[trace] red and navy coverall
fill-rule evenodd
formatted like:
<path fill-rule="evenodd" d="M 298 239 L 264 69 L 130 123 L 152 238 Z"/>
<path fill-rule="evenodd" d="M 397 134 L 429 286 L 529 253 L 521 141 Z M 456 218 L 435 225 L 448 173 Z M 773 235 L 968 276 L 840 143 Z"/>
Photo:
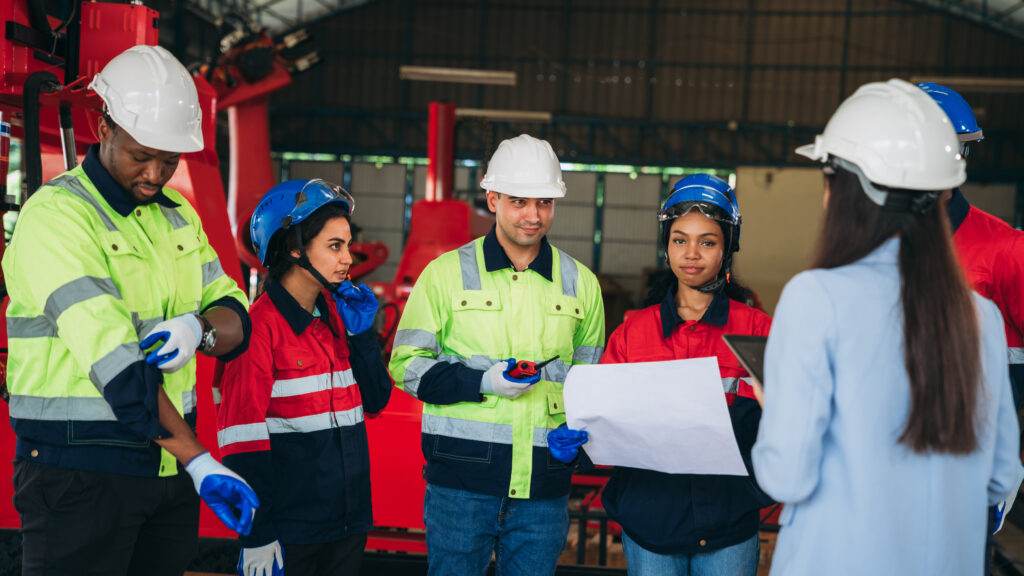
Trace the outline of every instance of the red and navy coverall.
<path fill-rule="evenodd" d="M 761 412 L 749 382 L 749 375 L 722 340 L 723 334 L 768 336 L 771 321 L 768 315 L 717 293 L 700 321 L 683 321 L 676 312 L 675 296 L 678 285 L 674 283 L 663 301 L 633 314 L 611 336 L 600 363 L 650 362 L 715 356 L 718 360 L 724 389 L 735 436 L 750 476 L 672 474 L 617 466 L 603 492 L 602 502 L 609 516 L 620 524 L 629 537 L 649 551 L 667 555 L 691 554 L 714 551 L 744 542 L 758 533 L 760 508 L 772 503 L 753 480 L 750 452 L 756 438 Z"/>
<path fill-rule="evenodd" d="M 274 283 L 250 308 L 253 328 L 248 351 L 226 365 L 219 387 L 218 439 L 224 464 L 241 475 L 254 488 L 260 501 L 250 534 L 240 538 L 244 547 L 258 547 L 277 540 L 282 544 L 321 544 L 368 532 L 372 526 L 369 456 L 364 416 L 382 411 L 390 397 L 392 384 L 373 330 L 348 337 L 331 297 L 321 293 L 316 302 L 319 318 L 304 310 L 284 288 Z"/>
<path fill-rule="evenodd" d="M 953 239 L 961 265 L 972 288 L 981 295 L 993 301 L 1002 313 L 1008 347 L 1008 356 L 1015 407 L 1019 410 L 1024 402 L 1024 232 L 1014 229 L 1003 221 L 970 205 L 957 188 L 947 208 L 954 231 Z"/>

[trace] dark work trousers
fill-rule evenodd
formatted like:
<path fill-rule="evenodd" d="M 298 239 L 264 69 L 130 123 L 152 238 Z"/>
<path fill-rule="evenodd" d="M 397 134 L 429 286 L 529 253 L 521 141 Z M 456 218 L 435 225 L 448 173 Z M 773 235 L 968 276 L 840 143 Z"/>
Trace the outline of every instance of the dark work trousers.
<path fill-rule="evenodd" d="M 23 460 L 14 462 L 14 504 L 21 517 L 23 546 L 22 576 L 180 576 L 197 553 L 198 537 L 199 500 L 190 477 L 180 467 L 177 476 L 161 478 L 146 478 L 106 473 L 37 466 Z"/>
<path fill-rule="evenodd" d="M 996 526 L 996 507 L 989 507 L 987 531 L 985 549 L 985 561 L 984 576 L 990 576 L 992 573 L 992 565 L 994 549 L 994 536 L 993 532 Z"/>
<path fill-rule="evenodd" d="M 283 545 L 283 556 L 286 576 L 356 576 L 359 572 L 367 537 L 366 533 L 349 536 L 338 541 L 311 545 Z"/>

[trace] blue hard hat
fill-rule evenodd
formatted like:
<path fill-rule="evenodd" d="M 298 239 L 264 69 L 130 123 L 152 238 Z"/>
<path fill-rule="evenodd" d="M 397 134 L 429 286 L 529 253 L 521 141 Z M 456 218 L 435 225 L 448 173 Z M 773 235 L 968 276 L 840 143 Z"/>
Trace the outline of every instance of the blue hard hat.
<path fill-rule="evenodd" d="M 938 103 L 952 123 L 958 135 L 961 142 L 978 141 L 983 140 L 983 133 L 977 122 L 974 112 L 968 103 L 955 91 L 947 87 L 932 82 L 924 82 L 916 85 Z"/>
<path fill-rule="evenodd" d="M 262 264 L 267 267 L 268 248 L 275 233 L 302 222 L 318 209 L 330 203 L 340 203 L 350 215 L 354 210 L 354 199 L 344 188 L 320 179 L 297 179 L 280 183 L 269 190 L 264 196 L 256 208 L 250 222 L 250 230 L 252 246 Z"/>
<path fill-rule="evenodd" d="M 658 215 L 659 221 L 663 223 L 683 215 L 695 208 L 701 211 L 704 215 L 735 227 L 737 240 L 742 219 L 734 191 L 727 182 L 715 176 L 706 174 L 696 174 L 685 177 L 676 183 Z"/>

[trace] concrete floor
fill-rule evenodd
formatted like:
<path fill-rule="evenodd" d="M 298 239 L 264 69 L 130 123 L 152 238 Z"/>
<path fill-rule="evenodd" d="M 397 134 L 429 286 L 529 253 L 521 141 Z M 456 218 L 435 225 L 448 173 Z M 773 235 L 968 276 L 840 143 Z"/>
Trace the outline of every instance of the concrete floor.
<path fill-rule="evenodd" d="M 997 554 L 993 566 L 993 576 L 1024 576 L 1024 510 L 1015 508 L 1011 517 L 1004 527 L 996 537 Z M 757 576 L 768 576 L 777 534 L 765 531 L 761 533 L 760 564 Z M 626 564 L 620 540 L 609 534 L 606 538 L 606 567 L 625 571 Z M 566 550 L 560 560 L 560 564 L 570 565 L 575 564 L 577 552 L 576 528 L 574 523 L 570 528 Z M 586 547 L 586 564 L 590 566 L 598 565 L 599 535 L 592 531 L 588 536 Z M 211 573 L 187 572 L 185 576 L 232 576 Z"/>

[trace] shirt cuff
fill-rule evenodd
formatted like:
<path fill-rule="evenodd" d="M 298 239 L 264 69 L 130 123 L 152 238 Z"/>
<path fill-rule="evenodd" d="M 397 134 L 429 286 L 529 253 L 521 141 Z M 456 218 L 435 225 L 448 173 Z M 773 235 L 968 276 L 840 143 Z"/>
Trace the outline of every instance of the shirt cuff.
<path fill-rule="evenodd" d="M 236 299 L 230 296 L 226 296 L 212 302 L 202 309 L 200 313 L 204 313 L 209 310 L 216 307 L 224 307 L 232 309 L 239 316 L 242 326 L 243 338 L 240 344 L 230 351 L 217 357 L 220 361 L 225 362 L 231 361 L 242 354 L 247 350 L 252 330 L 251 319 L 245 307 Z"/>
<path fill-rule="evenodd" d="M 119 422 L 147 439 L 159 439 L 171 436 L 170 432 L 159 424 L 159 390 L 162 385 L 163 376 L 159 369 L 143 360 L 138 360 L 127 367 L 110 381 L 103 389 L 103 396 L 111 407 Z"/>

